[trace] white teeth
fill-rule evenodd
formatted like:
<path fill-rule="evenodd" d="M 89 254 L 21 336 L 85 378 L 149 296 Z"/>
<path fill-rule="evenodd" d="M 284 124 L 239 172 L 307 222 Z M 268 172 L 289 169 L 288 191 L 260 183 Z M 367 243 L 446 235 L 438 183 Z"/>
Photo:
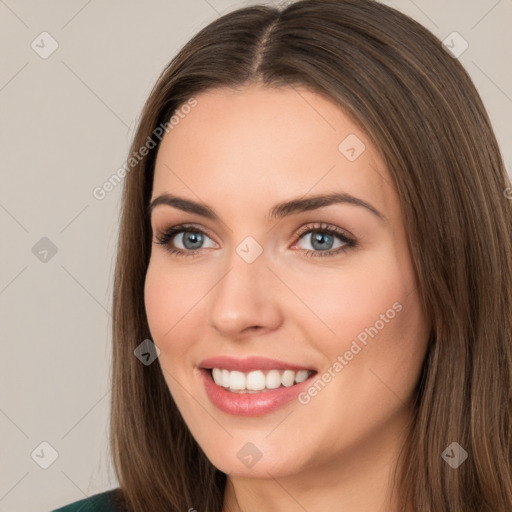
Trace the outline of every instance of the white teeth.
<path fill-rule="evenodd" d="M 297 372 L 295 378 L 295 382 L 298 383 L 302 382 L 308 378 L 309 374 L 310 373 L 306 370 L 301 370 Z"/>
<path fill-rule="evenodd" d="M 254 371 L 250 372 L 247 376 L 246 385 L 246 389 L 251 390 L 261 390 L 265 388 L 266 384 L 266 378 L 262 371 Z"/>
<path fill-rule="evenodd" d="M 222 369 L 222 374 L 221 385 L 224 387 L 229 387 L 230 381 L 230 373 L 228 370 L 224 369 Z M 217 383 L 218 383 L 218 381 L 214 381 Z"/>
<path fill-rule="evenodd" d="M 214 382 L 221 387 L 227 388 L 232 391 L 243 392 L 256 392 L 267 389 L 275 389 L 281 386 L 290 387 L 306 380 L 313 372 L 309 370 L 301 370 L 297 371 L 289 370 L 281 370 L 273 369 L 267 372 L 257 370 L 246 373 L 217 368 L 212 368 L 212 375 Z"/>
<path fill-rule="evenodd" d="M 275 389 L 281 386 L 281 376 L 279 371 L 277 370 L 270 370 L 268 374 L 266 376 L 266 387 L 269 389 Z"/>
<path fill-rule="evenodd" d="M 229 387 L 234 390 L 241 390 L 246 389 L 246 376 L 244 373 L 237 371 L 231 371 L 230 374 L 230 383 Z"/>
<path fill-rule="evenodd" d="M 285 370 L 282 376 L 281 377 L 281 382 L 283 386 L 288 387 L 292 386 L 294 384 L 295 378 L 295 372 L 291 370 Z"/>
<path fill-rule="evenodd" d="M 223 370 L 222 370 L 218 368 L 213 368 L 212 371 L 212 375 L 215 382 L 218 383 L 223 382 L 222 380 L 222 376 Z"/>

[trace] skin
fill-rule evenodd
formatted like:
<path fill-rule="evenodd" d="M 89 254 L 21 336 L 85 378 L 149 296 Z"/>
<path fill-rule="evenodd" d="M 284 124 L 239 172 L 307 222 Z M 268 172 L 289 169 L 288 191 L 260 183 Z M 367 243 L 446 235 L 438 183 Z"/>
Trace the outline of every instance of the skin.
<path fill-rule="evenodd" d="M 331 100 L 305 88 L 287 87 L 275 89 L 252 85 L 237 89 L 215 88 L 196 96 L 198 103 L 163 139 L 157 155 L 152 199 L 165 192 L 206 204 L 221 218 L 215 221 L 165 205 L 154 207 L 150 221 L 155 237 L 176 224 L 189 223 L 206 232 L 202 245 L 192 245 L 183 232 L 168 242 L 183 250 L 201 249 L 195 257 L 171 255 L 164 245 L 153 243 L 145 285 L 145 306 L 153 340 L 160 350 L 159 360 L 167 385 L 189 429 L 211 462 L 228 475 L 224 511 L 314 511 L 387 512 L 397 510 L 396 496 L 390 495 L 392 474 L 412 411 L 410 404 L 426 352 L 429 328 L 422 311 L 398 197 L 390 174 L 366 134 Z M 196 368 L 203 359 L 217 355 L 263 356 L 318 369 L 321 376 L 331 366 L 332 380 L 306 404 L 295 401 L 269 414 L 250 419 L 221 412 L 209 401 Z M 294 198 L 343 191 L 363 200 L 383 214 L 384 221 L 362 206 L 340 203 L 271 221 L 265 216 L 276 203 Z M 357 242 L 357 246 L 331 256 L 307 256 L 303 250 L 323 252 L 314 241 L 319 222 L 347 231 Z M 373 325 L 397 302 L 402 308 L 365 346 L 337 373 L 332 368 L 361 332 Z M 249 235 L 264 249 L 260 256 L 250 265 L 236 253 L 236 247 Z M 337 147 L 349 134 L 355 134 L 367 148 L 352 162 Z M 263 455 L 251 469 L 245 466 L 236 454 L 247 442 L 253 443 Z M 336 238 L 323 250 L 333 253 L 345 242 Z M 300 238 L 296 235 L 305 225 L 313 229 Z"/>

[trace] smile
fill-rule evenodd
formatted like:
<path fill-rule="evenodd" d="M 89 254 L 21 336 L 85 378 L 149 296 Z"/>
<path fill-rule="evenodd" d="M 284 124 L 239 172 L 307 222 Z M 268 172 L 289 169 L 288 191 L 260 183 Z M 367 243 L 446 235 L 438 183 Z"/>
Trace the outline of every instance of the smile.
<path fill-rule="evenodd" d="M 222 368 L 211 368 L 212 377 L 216 385 L 220 386 L 232 392 L 245 393 L 256 393 L 260 391 L 277 389 L 281 387 L 290 387 L 304 381 L 315 372 L 311 370 L 280 370 L 276 369 L 264 370 L 256 370 L 248 372 L 232 371 Z"/>
<path fill-rule="evenodd" d="M 311 381 L 317 373 L 312 371 L 311 375 L 302 382 L 294 384 L 288 387 L 281 385 L 275 389 L 249 390 L 230 390 L 220 385 L 216 384 L 212 376 L 212 371 L 205 369 L 201 369 L 200 374 L 206 394 L 209 400 L 216 408 L 225 413 L 236 416 L 247 417 L 262 416 L 273 412 L 289 404 L 297 401 L 298 395 L 302 392 L 310 385 Z"/>

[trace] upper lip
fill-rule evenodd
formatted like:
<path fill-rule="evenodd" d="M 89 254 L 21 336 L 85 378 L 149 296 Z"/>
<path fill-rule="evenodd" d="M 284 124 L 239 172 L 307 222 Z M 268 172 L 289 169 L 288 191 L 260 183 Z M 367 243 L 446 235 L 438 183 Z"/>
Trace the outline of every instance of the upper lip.
<path fill-rule="evenodd" d="M 261 357 L 250 357 L 243 359 L 239 359 L 228 356 L 218 356 L 203 360 L 199 363 L 199 367 L 206 369 L 218 368 L 233 371 L 247 372 L 255 370 L 265 370 L 278 369 L 286 370 L 288 369 L 296 371 L 303 370 L 310 370 L 315 371 L 314 369 L 299 365 L 278 360 Z"/>

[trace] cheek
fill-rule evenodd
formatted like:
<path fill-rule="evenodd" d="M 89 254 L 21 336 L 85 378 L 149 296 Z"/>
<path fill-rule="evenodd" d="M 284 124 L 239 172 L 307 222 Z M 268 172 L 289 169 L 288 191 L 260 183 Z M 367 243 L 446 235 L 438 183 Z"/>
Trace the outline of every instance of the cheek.
<path fill-rule="evenodd" d="M 160 270 L 160 266 L 151 259 L 148 268 L 145 279 L 144 294 L 145 308 L 149 326 L 153 339 L 157 344 L 162 338 L 166 330 L 170 328 L 172 319 L 169 315 L 173 310 L 174 297 L 168 285 L 170 284 Z"/>
<path fill-rule="evenodd" d="M 404 401 L 408 399 L 420 372 L 428 342 L 428 327 L 422 312 L 413 267 L 406 262 L 382 254 L 372 265 L 366 265 L 360 273 L 352 266 L 350 274 L 338 280 L 337 292 L 331 290 L 332 303 L 325 302 L 325 321 L 336 334 L 332 337 L 324 338 L 324 345 L 318 347 L 329 359 L 329 367 L 337 361 L 342 365 L 336 367 L 339 375 L 336 386 L 340 393 L 347 392 L 349 396 L 358 396 L 362 399 L 361 403 L 373 403 L 376 408 L 392 405 L 398 396 Z M 342 357 L 341 364 L 338 356 Z"/>
<path fill-rule="evenodd" d="M 302 296 L 315 315 L 305 315 L 305 325 L 312 332 L 313 325 L 325 332 L 323 336 L 310 337 L 311 341 L 325 357 L 326 368 L 331 367 L 338 361 L 339 365 L 332 370 L 338 375 L 338 382 L 354 393 L 366 393 L 372 395 L 380 385 L 377 375 L 394 388 L 409 390 L 421 368 L 428 339 L 427 327 L 421 309 L 413 267 L 408 259 L 396 258 L 393 251 L 383 251 L 369 256 L 324 280 L 317 281 L 317 286 L 308 290 L 306 281 L 302 282 Z M 318 319 L 330 330 L 323 329 Z M 338 356 L 343 358 L 340 364 Z"/>
<path fill-rule="evenodd" d="M 400 265 L 390 252 L 379 251 L 358 259 L 354 258 L 350 263 L 331 272 L 317 272 L 315 279 L 301 277 L 296 283 L 296 291 L 312 313 L 304 316 L 308 323 L 316 322 L 321 328 L 320 319 L 331 335 L 324 328 L 325 334 L 322 338 L 327 341 L 331 339 L 333 347 L 353 338 L 376 323 L 381 326 L 381 315 L 386 316 L 384 320 L 398 316 L 396 310 L 401 308 L 396 303 L 401 303 L 415 288 L 414 274 L 405 266 Z"/>
<path fill-rule="evenodd" d="M 413 272 L 390 258 L 381 257 L 371 265 L 365 267 L 365 272 L 357 272 L 354 265 L 346 275 L 340 275 L 335 282 L 330 283 L 328 291 L 329 300 L 318 300 L 316 304 L 319 315 L 335 334 L 309 338 L 316 349 L 326 357 L 320 375 L 299 398 L 300 403 L 305 405 L 311 418 L 325 416 L 325 423 L 344 430 L 342 437 L 338 431 L 332 436 L 332 446 L 340 446 L 349 439 L 370 434 L 403 410 L 405 405 L 411 398 L 421 370 L 428 342 L 426 323 L 422 314 Z M 326 427 L 325 437 L 330 436 L 332 431 L 330 427 Z"/>
<path fill-rule="evenodd" d="M 184 338 L 177 335 L 181 327 L 187 323 L 192 307 L 201 298 L 201 291 L 196 287 L 191 287 L 189 281 L 184 275 L 173 270 L 158 258 L 152 258 L 145 277 L 144 296 L 146 314 L 152 338 L 161 351 L 161 360 L 166 361 L 169 351 L 173 352 L 173 359 L 184 347 L 180 346 L 179 340 Z M 187 324 L 189 329 L 191 324 Z"/>

